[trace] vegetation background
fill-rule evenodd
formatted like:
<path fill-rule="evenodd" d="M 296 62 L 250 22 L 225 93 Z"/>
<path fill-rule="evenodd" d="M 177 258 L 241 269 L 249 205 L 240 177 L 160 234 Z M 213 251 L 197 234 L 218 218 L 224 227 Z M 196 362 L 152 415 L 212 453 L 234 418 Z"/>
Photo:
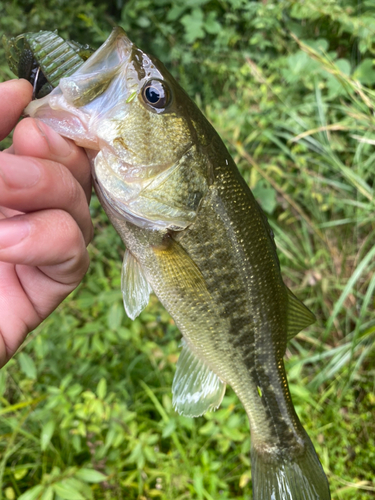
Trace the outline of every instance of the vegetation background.
<path fill-rule="evenodd" d="M 287 369 L 294 405 L 317 450 L 329 479 L 334 500 L 369 500 L 375 498 L 374 344 L 375 232 L 374 176 L 375 144 L 375 67 L 375 2 L 371 0 L 134 0 L 124 1 L 16 0 L 0 3 L 0 32 L 10 37 L 28 31 L 59 29 L 60 35 L 97 47 L 105 40 L 114 25 L 121 25 L 140 47 L 160 58 L 195 100 L 226 142 L 240 169 L 266 213 L 275 232 L 283 274 L 288 285 L 317 314 L 318 322 L 291 342 L 286 354 Z M 14 500 L 149 499 L 182 500 L 251 499 L 250 436 L 245 412 L 230 388 L 220 410 L 193 420 L 177 416 L 171 405 L 171 386 L 179 351 L 179 331 L 154 296 L 139 318 L 131 322 L 123 311 L 120 287 L 120 271 L 124 247 L 94 197 L 91 208 L 97 234 L 90 248 L 92 266 L 83 283 L 27 341 L 0 374 L 0 499 Z M 13 78 L 0 48 L 0 81 Z"/>

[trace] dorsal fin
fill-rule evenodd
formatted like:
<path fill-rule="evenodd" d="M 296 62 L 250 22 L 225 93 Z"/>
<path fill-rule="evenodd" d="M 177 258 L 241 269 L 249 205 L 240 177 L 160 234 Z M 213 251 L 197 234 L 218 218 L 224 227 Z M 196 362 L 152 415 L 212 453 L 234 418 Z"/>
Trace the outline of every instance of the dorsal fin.
<path fill-rule="evenodd" d="M 126 250 L 123 261 L 121 280 L 121 288 L 125 310 L 129 318 L 134 320 L 147 305 L 149 300 L 149 296 L 152 290 L 145 277 L 142 269 L 139 263 L 130 252 Z"/>
<path fill-rule="evenodd" d="M 316 317 L 291 291 L 287 286 L 288 298 L 287 337 L 287 340 L 290 340 L 302 330 L 316 321 Z"/>
<path fill-rule="evenodd" d="M 189 417 L 196 417 L 200 416 L 209 410 L 213 410 L 218 408 L 221 402 L 225 392 L 226 384 L 215 374 L 208 368 L 206 364 L 194 354 L 184 340 L 182 342 L 183 348 L 177 363 L 177 367 L 172 386 L 173 400 L 173 406 L 180 414 Z"/>

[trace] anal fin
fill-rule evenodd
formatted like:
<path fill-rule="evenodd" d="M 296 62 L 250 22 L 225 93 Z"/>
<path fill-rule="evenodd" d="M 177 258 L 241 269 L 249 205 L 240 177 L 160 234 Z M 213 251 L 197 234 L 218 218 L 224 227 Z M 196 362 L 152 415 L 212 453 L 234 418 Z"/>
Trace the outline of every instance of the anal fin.
<path fill-rule="evenodd" d="M 172 386 L 173 400 L 173 405 L 180 414 L 187 417 L 196 417 L 200 416 L 209 410 L 213 410 L 218 408 L 222 400 L 225 393 L 226 384 L 215 374 L 211 371 L 209 367 L 193 353 L 185 341 L 182 341 L 183 348 L 177 363 L 177 367 Z"/>
<path fill-rule="evenodd" d="M 129 318 L 134 320 L 147 305 L 149 300 L 149 296 L 152 290 L 144 275 L 143 271 L 139 263 L 130 252 L 126 250 L 123 261 L 121 280 L 121 288 L 125 310 Z"/>

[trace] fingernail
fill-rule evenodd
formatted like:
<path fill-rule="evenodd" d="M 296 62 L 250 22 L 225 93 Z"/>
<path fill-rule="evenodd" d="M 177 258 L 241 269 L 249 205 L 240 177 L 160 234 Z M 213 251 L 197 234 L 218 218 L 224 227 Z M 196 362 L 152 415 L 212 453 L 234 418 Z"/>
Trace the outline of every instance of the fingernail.
<path fill-rule="evenodd" d="M 67 157 L 71 152 L 71 144 L 61 136 L 49 127 L 39 120 L 36 120 L 36 124 L 42 135 L 46 140 L 49 146 L 50 152 L 54 155 L 61 157 Z"/>
<path fill-rule="evenodd" d="M 22 158 L 12 154 L 6 154 L 2 153 L 0 157 L 0 176 L 7 185 L 11 188 L 19 189 L 32 187 L 34 185 L 38 182 L 41 176 L 41 171 L 36 162 L 31 158 Z"/>
<path fill-rule="evenodd" d="M 30 230 L 30 226 L 29 222 L 20 219 L 16 220 L 12 219 L 0 220 L 0 250 L 13 246 L 21 242 L 25 238 L 29 235 Z"/>

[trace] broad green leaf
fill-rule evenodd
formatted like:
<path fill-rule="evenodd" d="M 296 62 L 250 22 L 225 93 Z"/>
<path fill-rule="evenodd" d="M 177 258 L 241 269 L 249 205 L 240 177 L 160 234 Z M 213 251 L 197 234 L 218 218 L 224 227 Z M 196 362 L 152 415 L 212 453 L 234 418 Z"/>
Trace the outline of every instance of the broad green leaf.
<path fill-rule="evenodd" d="M 28 490 L 19 497 L 18 500 L 36 500 L 44 489 L 44 486 L 40 485 L 38 485 Z"/>
<path fill-rule="evenodd" d="M 92 341 L 91 346 L 93 350 L 97 353 L 102 354 L 106 351 L 105 346 L 99 334 L 94 334 L 93 338 L 92 336 Z"/>
<path fill-rule="evenodd" d="M 71 437 L 71 442 L 74 449 L 77 453 L 80 453 L 82 451 L 82 447 L 81 438 L 79 435 L 75 434 Z"/>
<path fill-rule="evenodd" d="M 195 471 L 193 477 L 194 489 L 195 489 L 198 496 L 198 498 L 203 499 L 203 492 L 204 488 L 203 484 L 203 476 L 201 470 L 197 467 L 196 466 Z"/>
<path fill-rule="evenodd" d="M 16 495 L 14 489 L 12 487 L 9 487 L 5 488 L 5 498 L 8 500 L 16 500 Z"/>
<path fill-rule="evenodd" d="M 46 490 L 44 492 L 40 499 L 41 500 L 53 500 L 54 496 L 53 486 L 48 486 Z"/>
<path fill-rule="evenodd" d="M 60 387 L 63 392 L 70 384 L 73 379 L 73 374 L 69 373 L 61 380 Z"/>
<path fill-rule="evenodd" d="M 111 446 L 117 434 L 117 432 L 115 428 L 113 427 L 111 427 L 107 433 L 105 441 L 105 445 L 107 449 Z"/>
<path fill-rule="evenodd" d="M 136 462 L 142 455 L 142 444 L 139 442 L 138 442 L 133 449 L 128 459 L 129 462 L 132 463 Z"/>
<path fill-rule="evenodd" d="M 213 434 L 218 431 L 218 427 L 216 425 L 213 421 L 209 421 L 201 427 L 199 429 L 199 434 L 205 435 L 209 435 Z"/>
<path fill-rule="evenodd" d="M 65 500 L 85 500 L 83 496 L 75 488 L 63 481 L 56 483 L 53 486 L 55 493 Z"/>
<path fill-rule="evenodd" d="M 335 66 L 343 73 L 347 75 L 350 75 L 351 65 L 349 61 L 349 60 L 342 58 L 335 61 Z"/>
<path fill-rule="evenodd" d="M 203 38 L 205 34 L 203 27 L 203 11 L 199 8 L 194 8 L 191 14 L 186 14 L 181 18 L 181 22 L 185 28 L 185 38 L 188 43 L 193 43 L 197 39 Z"/>
<path fill-rule="evenodd" d="M 207 33 L 211 34 L 215 34 L 219 33 L 222 28 L 221 24 L 217 21 L 217 17 L 215 12 L 210 12 L 206 19 L 204 23 L 204 27 Z"/>
<path fill-rule="evenodd" d="M 137 20 L 137 24 L 142 28 L 148 28 L 151 24 L 151 22 L 149 18 L 145 16 L 140 16 Z"/>
<path fill-rule="evenodd" d="M 41 443 L 41 450 L 44 451 L 46 450 L 49 444 L 51 439 L 54 432 L 55 426 L 56 424 L 54 420 L 51 420 L 45 424 L 42 428 L 40 439 Z"/>
<path fill-rule="evenodd" d="M 183 4 L 179 5 L 173 5 L 169 10 L 168 8 L 167 16 L 167 20 L 169 21 L 173 21 L 177 20 L 188 7 L 188 5 L 186 4 Z"/>
<path fill-rule="evenodd" d="M 242 441 L 244 438 L 245 437 L 243 433 L 238 429 L 234 429 L 224 426 L 222 430 L 224 435 L 225 435 L 234 441 Z"/>
<path fill-rule="evenodd" d="M 107 391 L 107 383 L 105 378 L 102 378 L 99 382 L 97 388 L 97 395 L 100 399 L 104 399 L 106 395 Z"/>
<path fill-rule="evenodd" d="M 169 437 L 176 429 L 176 419 L 171 418 L 167 424 L 163 427 L 162 436 L 164 438 Z"/>
<path fill-rule="evenodd" d="M 353 75 L 353 79 L 358 79 L 362 84 L 369 85 L 373 85 L 375 82 L 375 71 L 373 61 L 372 59 L 366 58 L 357 66 Z"/>
<path fill-rule="evenodd" d="M 328 48 L 329 44 L 329 42 L 325 39 L 319 38 L 321 39 L 312 39 L 304 40 L 304 43 L 308 46 L 312 48 L 317 51 L 326 52 Z"/>
<path fill-rule="evenodd" d="M 24 467 L 26 468 L 21 468 L 14 471 L 14 476 L 17 481 L 21 480 L 28 472 L 28 468 Z"/>
<path fill-rule="evenodd" d="M 264 183 L 260 182 L 259 181 L 253 190 L 253 193 L 255 197 L 259 202 L 261 206 L 264 211 L 270 214 L 274 211 L 277 205 L 276 194 L 275 189 L 271 187 L 267 187 Z"/>
<path fill-rule="evenodd" d="M 107 322 L 108 326 L 111 330 L 115 330 L 119 328 L 121 325 L 124 314 L 124 309 L 122 303 L 116 302 L 115 301 L 110 308 L 108 315 L 108 320 Z"/>
<path fill-rule="evenodd" d="M 98 471 L 97 471 L 93 469 L 82 468 L 76 472 L 75 477 L 87 483 L 99 483 L 106 480 L 107 476 Z"/>
<path fill-rule="evenodd" d="M 22 372 L 30 379 L 36 379 L 37 375 L 37 373 L 35 365 L 33 359 L 27 354 L 23 352 L 21 352 L 18 357 L 18 359 L 20 366 Z"/>

